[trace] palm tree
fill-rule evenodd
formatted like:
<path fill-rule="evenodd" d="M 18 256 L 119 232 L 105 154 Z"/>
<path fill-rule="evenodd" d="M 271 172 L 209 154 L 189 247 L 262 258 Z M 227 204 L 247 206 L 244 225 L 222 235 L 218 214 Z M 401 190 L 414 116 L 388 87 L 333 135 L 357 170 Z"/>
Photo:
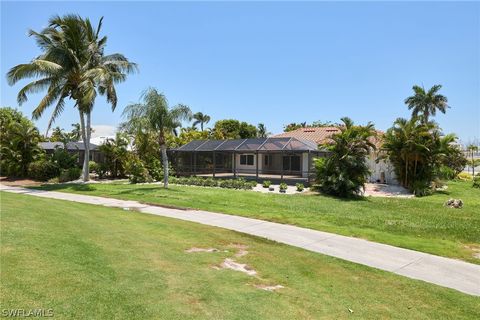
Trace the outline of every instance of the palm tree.
<path fill-rule="evenodd" d="M 193 119 L 195 119 L 195 120 L 192 127 L 194 127 L 199 124 L 202 132 L 204 129 L 204 124 L 208 123 L 211 119 L 210 116 L 207 115 L 202 113 L 203 112 L 198 112 L 193 115 Z"/>
<path fill-rule="evenodd" d="M 447 103 L 448 101 L 446 97 L 438 93 L 442 86 L 440 85 L 435 85 L 427 91 L 422 87 L 415 85 L 413 87 L 414 95 L 407 98 L 404 103 L 408 105 L 409 110 L 412 110 L 412 117 L 416 117 L 420 115 L 423 123 L 427 123 L 430 116 L 435 116 L 437 109 L 444 114 L 449 107 Z"/>
<path fill-rule="evenodd" d="M 259 123 L 257 127 L 258 131 L 257 135 L 261 138 L 267 138 L 270 133 L 267 129 L 264 123 Z"/>
<path fill-rule="evenodd" d="M 85 147 L 85 158 L 83 166 L 83 180 L 87 182 L 89 170 L 88 166 L 89 160 L 91 125 L 91 114 L 97 94 L 104 95 L 114 111 L 117 104 L 117 96 L 114 84 L 125 81 L 127 74 L 135 71 L 137 67 L 121 54 L 104 55 L 107 38 L 99 36 L 103 19 L 101 18 L 97 27 L 93 27 L 89 19 L 84 19 L 77 15 L 66 15 L 62 17 L 56 15 L 49 20 L 49 25 L 40 32 L 30 30 L 29 35 L 34 37 L 43 53 L 28 63 L 15 66 L 8 72 L 7 76 L 10 86 L 25 78 L 40 78 L 28 84 L 19 91 L 17 99 L 19 104 L 23 104 L 27 99 L 28 94 L 46 90 L 47 92 L 34 111 L 32 115 L 34 119 L 40 118 L 48 107 L 54 106 L 47 129 L 47 133 L 53 123 L 64 110 L 66 98 L 72 99 L 80 117 L 81 136 Z"/>
<path fill-rule="evenodd" d="M 7 160 L 3 162 L 7 167 L 2 169 L 2 171 L 10 172 L 16 174 L 20 174 L 20 176 L 27 176 L 28 165 L 33 161 L 37 159 L 42 152 L 38 144 L 40 141 L 40 135 L 37 129 L 30 123 L 25 121 L 13 123 L 10 129 L 11 133 L 7 141 L 2 141 L 1 149 L 2 160 Z"/>
<path fill-rule="evenodd" d="M 319 189 L 326 193 L 343 197 L 359 194 L 367 180 L 370 171 L 366 161 L 366 158 L 371 151 L 376 149 L 372 139 L 376 134 L 373 124 L 369 123 L 365 126 L 354 125 L 353 121 L 349 117 L 345 117 L 341 119 L 343 124 L 340 128 L 341 132 L 332 136 L 332 142 L 325 146 L 332 154 L 327 158 L 320 158 L 316 160 L 317 178 Z"/>
<path fill-rule="evenodd" d="M 471 156 L 471 160 L 470 162 L 472 169 L 472 176 L 475 177 L 475 170 L 476 162 L 474 158 L 474 154 L 479 150 L 479 147 L 473 144 L 471 144 L 467 146 L 467 150 L 469 151 L 469 155 Z"/>
<path fill-rule="evenodd" d="M 183 120 L 191 120 L 192 116 L 189 106 L 178 104 L 170 108 L 167 100 L 164 94 L 160 93 L 154 88 L 149 88 L 142 94 L 141 99 L 143 103 L 130 104 L 124 109 L 123 116 L 128 119 L 122 126 L 128 131 L 133 132 L 141 130 L 142 131 L 155 133 L 160 147 L 164 173 L 164 187 L 168 189 L 168 163 L 166 139 L 166 134 L 174 134 L 176 128 L 180 127 Z"/>

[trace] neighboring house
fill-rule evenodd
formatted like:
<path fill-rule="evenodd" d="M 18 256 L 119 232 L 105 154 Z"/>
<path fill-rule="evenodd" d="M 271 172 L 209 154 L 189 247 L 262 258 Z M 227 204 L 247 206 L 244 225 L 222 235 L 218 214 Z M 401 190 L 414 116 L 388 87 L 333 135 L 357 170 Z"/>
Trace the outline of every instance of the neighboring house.
<path fill-rule="evenodd" d="M 76 154 L 78 155 L 78 164 L 81 165 L 83 164 L 85 154 L 85 150 L 83 142 L 67 142 L 66 148 L 69 153 Z M 56 148 L 64 148 L 64 144 L 61 142 L 40 142 L 39 145 L 47 154 L 52 154 Z M 103 162 L 103 154 L 99 150 L 98 146 L 94 144 L 90 143 L 90 161 Z"/>
<path fill-rule="evenodd" d="M 371 152 L 367 159 L 367 163 L 371 171 L 369 179 L 370 182 L 378 182 L 392 184 L 398 184 L 393 171 L 393 167 L 389 161 L 383 160 L 377 161 L 381 153 L 382 137 L 384 133 L 380 131 L 377 131 L 377 137 L 372 139 L 372 141 L 376 146 L 377 150 Z M 331 136 L 342 131 L 336 127 L 307 127 L 305 128 L 300 128 L 289 132 L 285 132 L 272 137 L 283 138 L 292 137 L 312 141 L 319 145 L 327 144 L 332 141 Z"/>
<path fill-rule="evenodd" d="M 230 139 L 226 140 L 195 140 L 178 148 L 169 150 L 175 170 L 178 175 L 192 175 L 218 177 L 236 177 L 240 176 L 265 180 L 308 181 L 313 177 L 313 158 L 328 155 L 325 151 L 319 150 L 316 143 L 308 140 L 293 137 L 281 138 L 274 138 Z"/>

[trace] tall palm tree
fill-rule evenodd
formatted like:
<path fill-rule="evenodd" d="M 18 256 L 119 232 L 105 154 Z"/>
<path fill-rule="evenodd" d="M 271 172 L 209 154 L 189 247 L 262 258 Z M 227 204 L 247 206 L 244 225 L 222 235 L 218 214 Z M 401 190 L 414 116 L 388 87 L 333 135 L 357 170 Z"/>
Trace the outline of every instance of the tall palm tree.
<path fill-rule="evenodd" d="M 193 123 L 193 127 L 194 127 L 199 124 L 202 132 L 204 129 L 204 124 L 208 123 L 211 119 L 210 116 L 207 115 L 202 113 L 203 112 L 198 112 L 193 115 L 193 119 L 195 119 L 195 121 Z"/>
<path fill-rule="evenodd" d="M 415 85 L 413 87 L 414 95 L 409 97 L 405 99 L 405 103 L 412 112 L 412 117 L 420 116 L 423 123 L 429 123 L 429 116 L 435 116 L 437 110 L 445 114 L 447 108 L 449 108 L 448 101 L 446 97 L 438 93 L 442 86 L 440 85 L 435 85 L 427 91 L 422 87 Z"/>
<path fill-rule="evenodd" d="M 156 134 L 161 151 L 164 173 L 164 187 L 168 189 L 168 163 L 166 139 L 166 134 L 174 134 L 176 128 L 180 127 L 183 120 L 191 120 L 192 116 L 189 106 L 178 104 L 170 108 L 167 100 L 164 94 L 160 93 L 154 88 L 149 88 L 141 96 L 142 103 L 130 104 L 123 110 L 123 115 L 127 120 L 122 126 L 128 131 L 136 131 L 140 130 L 146 132 L 151 132 Z"/>
<path fill-rule="evenodd" d="M 91 114 L 97 94 L 104 95 L 114 111 L 117 104 L 117 97 L 115 84 L 124 81 L 128 73 L 134 72 L 137 68 L 136 64 L 129 62 L 127 58 L 120 54 L 103 55 L 107 40 L 106 36 L 99 37 L 103 19 L 102 17 L 95 29 L 89 19 L 84 19 L 77 15 L 66 15 L 62 17 L 56 15 L 49 20 L 49 25 L 40 32 L 30 30 L 29 35 L 34 37 L 43 53 L 28 63 L 15 66 L 8 72 L 7 76 L 10 86 L 25 78 L 40 78 L 28 84 L 19 91 L 17 99 L 19 104 L 23 104 L 28 98 L 28 94 L 47 90 L 46 94 L 32 113 L 34 119 L 40 118 L 49 106 L 54 106 L 47 129 L 48 130 L 64 109 L 66 98 L 72 99 L 80 117 L 81 134 L 85 148 L 85 158 L 83 166 L 83 179 L 87 182 L 89 170 L 88 166 L 89 158 L 91 129 Z"/>
<path fill-rule="evenodd" d="M 267 129 L 264 123 L 259 123 L 257 127 L 258 131 L 257 133 L 258 137 L 263 138 L 267 138 L 270 133 Z"/>

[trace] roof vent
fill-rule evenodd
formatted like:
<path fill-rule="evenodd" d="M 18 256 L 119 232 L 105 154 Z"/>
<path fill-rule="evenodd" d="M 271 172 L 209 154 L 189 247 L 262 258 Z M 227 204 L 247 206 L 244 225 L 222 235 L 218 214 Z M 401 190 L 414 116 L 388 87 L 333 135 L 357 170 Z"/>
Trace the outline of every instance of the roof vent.
<path fill-rule="evenodd" d="M 304 132 L 314 132 L 317 130 L 313 129 L 304 129 L 303 133 Z"/>

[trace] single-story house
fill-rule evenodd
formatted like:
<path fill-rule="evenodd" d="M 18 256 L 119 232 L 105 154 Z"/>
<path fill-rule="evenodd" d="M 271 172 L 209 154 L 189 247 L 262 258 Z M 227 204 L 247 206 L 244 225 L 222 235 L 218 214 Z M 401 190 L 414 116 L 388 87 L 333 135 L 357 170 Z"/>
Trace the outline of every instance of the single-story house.
<path fill-rule="evenodd" d="M 309 183 L 315 176 L 313 158 L 328 157 L 329 150 L 322 149 L 322 145 L 331 141 L 331 136 L 341 131 L 336 127 L 315 127 L 313 128 L 303 128 L 283 133 L 267 138 L 216 140 L 195 140 L 178 148 L 169 150 L 173 166 L 177 174 L 181 176 L 188 176 L 192 175 L 208 177 L 237 177 L 254 178 L 258 180 L 266 180 Z M 372 173 L 368 181 L 396 184 L 393 168 L 388 161 L 377 161 L 381 144 L 381 131 L 378 136 L 373 142 L 377 145 L 378 150 L 371 153 L 366 161 Z"/>
<path fill-rule="evenodd" d="M 373 138 L 372 141 L 378 150 L 371 152 L 367 159 L 367 162 L 371 172 L 369 179 L 371 183 L 378 182 L 392 184 L 398 184 L 393 169 L 393 167 L 389 161 L 385 160 L 377 161 L 381 152 L 381 150 L 383 132 L 377 130 L 377 137 Z M 337 127 L 307 127 L 305 128 L 301 128 L 288 132 L 286 132 L 273 136 L 279 138 L 293 137 L 307 140 L 315 142 L 318 145 L 328 144 L 331 140 L 331 136 L 342 131 Z"/>
<path fill-rule="evenodd" d="M 195 140 L 178 148 L 169 150 L 173 165 L 177 175 L 186 176 L 193 175 L 209 177 L 237 177 L 254 178 L 258 180 L 280 180 L 294 182 L 308 182 L 313 173 L 313 159 L 328 155 L 325 151 L 319 149 L 316 143 L 311 141 L 292 137 L 282 138 L 270 138 L 232 139 L 226 140 Z"/>
<path fill-rule="evenodd" d="M 78 155 L 78 164 L 81 165 L 83 164 L 85 153 L 85 148 L 83 142 L 69 142 L 66 144 L 66 148 L 69 153 Z M 64 148 L 64 144 L 61 142 L 40 142 L 39 145 L 47 154 L 51 154 L 58 148 Z M 90 161 L 102 162 L 104 157 L 102 153 L 99 149 L 99 146 L 94 144 L 90 143 L 90 152 L 89 157 Z"/>

